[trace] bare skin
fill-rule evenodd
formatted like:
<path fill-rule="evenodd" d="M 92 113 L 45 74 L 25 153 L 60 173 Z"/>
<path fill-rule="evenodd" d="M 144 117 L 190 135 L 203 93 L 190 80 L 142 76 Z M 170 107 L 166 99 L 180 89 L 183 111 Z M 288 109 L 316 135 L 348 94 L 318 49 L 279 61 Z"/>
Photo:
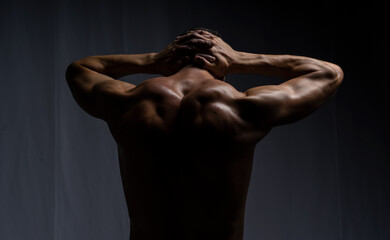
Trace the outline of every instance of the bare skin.
<path fill-rule="evenodd" d="M 205 31 L 193 31 L 178 38 L 160 53 L 129 55 L 112 55 L 87 57 L 71 64 L 67 71 L 67 81 L 78 104 L 91 115 L 106 121 L 118 147 L 121 174 L 131 222 L 130 238 L 134 240 L 169 239 L 210 239 L 243 240 L 244 212 L 255 146 L 273 127 L 294 122 L 310 114 L 327 101 L 337 90 L 343 79 L 343 72 L 337 65 L 311 58 L 287 55 L 266 55 L 235 51 L 220 38 Z M 257 87 L 241 92 L 222 80 L 230 73 L 246 73 L 270 75 L 287 79 L 283 84 Z M 146 80 L 137 86 L 116 79 L 134 73 L 156 73 L 164 76 Z"/>

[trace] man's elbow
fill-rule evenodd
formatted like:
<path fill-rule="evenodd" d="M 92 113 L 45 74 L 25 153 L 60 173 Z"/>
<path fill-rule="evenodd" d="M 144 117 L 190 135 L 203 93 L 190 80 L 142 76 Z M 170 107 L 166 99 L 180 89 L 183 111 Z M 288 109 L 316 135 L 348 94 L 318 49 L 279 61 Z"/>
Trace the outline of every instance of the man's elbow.
<path fill-rule="evenodd" d="M 82 69 L 81 65 L 76 61 L 68 65 L 67 69 L 66 70 L 65 76 L 68 83 L 76 78 L 77 75 L 81 73 Z"/>
<path fill-rule="evenodd" d="M 341 67 L 335 64 L 332 64 L 333 72 L 333 77 L 335 80 L 341 84 L 341 81 L 342 83 L 344 77 L 344 73 Z"/>
<path fill-rule="evenodd" d="M 324 71 L 323 79 L 327 79 L 325 81 L 327 82 L 326 87 L 323 89 L 327 89 L 327 91 L 330 95 L 328 96 L 331 96 L 335 94 L 339 88 L 343 80 L 344 76 L 343 70 L 338 65 L 331 63 L 326 63 L 327 66 Z"/>
<path fill-rule="evenodd" d="M 329 80 L 336 83 L 337 87 L 338 86 L 342 83 L 344 76 L 344 75 L 343 71 L 341 67 L 335 64 L 327 62 L 325 62 L 325 64 L 322 69 L 321 72 L 322 72 L 324 77 Z"/>

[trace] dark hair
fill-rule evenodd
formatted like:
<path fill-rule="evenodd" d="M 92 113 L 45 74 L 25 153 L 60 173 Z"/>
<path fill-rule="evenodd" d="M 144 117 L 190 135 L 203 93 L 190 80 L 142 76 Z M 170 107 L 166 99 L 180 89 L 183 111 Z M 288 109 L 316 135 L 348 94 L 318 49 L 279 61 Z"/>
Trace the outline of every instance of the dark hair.
<path fill-rule="evenodd" d="M 208 32 L 212 34 L 221 38 L 222 38 L 221 34 L 218 31 L 209 29 L 202 27 L 194 27 L 196 28 L 192 28 L 187 30 L 178 36 L 184 35 L 192 31 L 199 30 L 207 31 Z"/>

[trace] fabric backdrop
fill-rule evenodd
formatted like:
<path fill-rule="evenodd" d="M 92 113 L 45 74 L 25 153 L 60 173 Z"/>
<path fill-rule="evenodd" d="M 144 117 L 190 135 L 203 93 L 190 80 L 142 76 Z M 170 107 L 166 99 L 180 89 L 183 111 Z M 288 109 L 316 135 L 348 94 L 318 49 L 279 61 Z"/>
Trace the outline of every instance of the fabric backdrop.
<path fill-rule="evenodd" d="M 129 222 L 120 176 L 115 143 L 105 123 L 84 113 L 73 100 L 65 80 L 65 69 L 70 62 L 91 55 L 154 52 L 160 51 L 186 29 L 201 26 L 218 30 L 226 41 L 236 50 L 259 53 L 303 55 L 333 62 L 341 66 L 345 73 L 345 80 L 336 95 L 320 109 L 302 121 L 273 129 L 265 139 L 257 145 L 246 210 L 244 240 L 390 240 L 389 134 L 388 62 L 385 57 L 389 47 L 384 38 L 386 30 L 384 7 L 370 4 L 343 7 L 329 2 L 314 1 L 310 4 L 251 1 L 216 2 L 203 0 L 195 1 L 58 0 L 54 1 L 0 0 L 0 240 L 86 240 L 129 239 Z M 230 75 L 226 80 L 240 90 L 259 85 L 281 83 L 278 79 L 252 75 Z M 123 80 L 138 83 L 152 75 L 127 76 Z"/>

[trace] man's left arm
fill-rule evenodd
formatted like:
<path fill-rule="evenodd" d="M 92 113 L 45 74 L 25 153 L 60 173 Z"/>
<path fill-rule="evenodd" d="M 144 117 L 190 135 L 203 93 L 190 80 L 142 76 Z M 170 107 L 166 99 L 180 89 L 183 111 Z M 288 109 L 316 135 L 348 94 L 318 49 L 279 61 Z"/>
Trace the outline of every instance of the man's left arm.
<path fill-rule="evenodd" d="M 151 61 L 153 54 L 132 54 L 130 55 L 116 55 L 94 56 L 87 57 L 76 61 L 69 65 L 66 72 L 66 79 L 69 87 L 76 101 L 83 110 L 95 117 L 106 120 L 115 110 L 115 106 L 120 107 L 114 103 L 116 99 L 136 86 L 130 83 L 124 82 L 116 79 L 127 75 L 139 73 L 149 73 L 151 70 Z"/>
<path fill-rule="evenodd" d="M 125 82 L 116 79 L 127 75 L 140 73 L 153 74 L 158 74 L 166 76 L 170 76 L 192 61 L 192 56 L 196 53 L 206 48 L 210 48 L 211 44 L 207 38 L 195 33 L 189 36 L 179 37 L 160 52 L 156 53 L 107 55 L 101 56 L 91 56 L 75 61 L 68 66 L 66 73 L 67 82 L 76 101 L 86 112 L 95 117 L 107 120 L 120 111 L 122 101 L 120 100 L 136 85 Z"/>

